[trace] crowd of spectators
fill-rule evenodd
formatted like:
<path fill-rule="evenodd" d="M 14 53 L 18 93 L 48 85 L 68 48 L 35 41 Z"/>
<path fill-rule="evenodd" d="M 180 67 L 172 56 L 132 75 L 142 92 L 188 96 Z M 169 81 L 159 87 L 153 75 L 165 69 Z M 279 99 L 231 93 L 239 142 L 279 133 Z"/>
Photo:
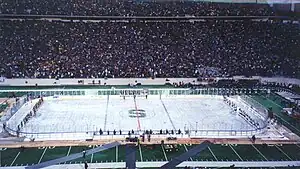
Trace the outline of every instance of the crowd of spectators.
<path fill-rule="evenodd" d="M 31 20 L 22 21 L 16 20 L 14 21 L 0 21 L 0 76 L 19 78 L 96 78 L 111 77 L 115 78 L 140 77 L 201 77 L 243 75 L 251 76 L 256 75 L 269 76 L 280 75 L 294 77 L 300 75 L 300 61 L 299 57 L 300 35 L 299 26 L 289 23 L 274 23 L 263 21 L 224 21 L 188 22 L 89 22 L 35 21 Z"/>
<path fill-rule="evenodd" d="M 45 15 L 64 15 L 97 16 L 184 16 L 188 15 L 193 16 L 256 16 L 264 16 L 275 15 L 271 7 L 267 4 L 247 4 L 225 3 L 217 3 L 194 1 L 160 1 L 156 2 L 144 1 L 117 1 L 87 0 L 16 0 L 2 0 L 0 3 L 0 14 L 22 14 Z"/>

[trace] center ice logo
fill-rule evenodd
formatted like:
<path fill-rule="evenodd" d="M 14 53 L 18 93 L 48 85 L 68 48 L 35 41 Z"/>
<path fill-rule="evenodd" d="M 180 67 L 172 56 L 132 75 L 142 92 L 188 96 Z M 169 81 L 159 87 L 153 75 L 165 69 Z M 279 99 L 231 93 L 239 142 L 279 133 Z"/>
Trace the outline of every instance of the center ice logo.
<path fill-rule="evenodd" d="M 135 118 L 136 117 L 142 117 L 140 118 L 146 117 L 146 115 L 145 110 L 141 109 L 136 109 L 138 110 L 134 109 L 132 109 L 128 111 L 129 115 L 129 117 Z"/>

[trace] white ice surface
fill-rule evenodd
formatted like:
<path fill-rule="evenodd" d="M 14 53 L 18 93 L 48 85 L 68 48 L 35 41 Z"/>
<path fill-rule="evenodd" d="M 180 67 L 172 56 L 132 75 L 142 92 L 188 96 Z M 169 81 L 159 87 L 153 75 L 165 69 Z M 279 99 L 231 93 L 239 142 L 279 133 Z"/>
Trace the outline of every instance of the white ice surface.
<path fill-rule="evenodd" d="M 105 113 L 106 105 L 106 99 L 100 99 L 88 98 L 71 100 L 65 99 L 62 100 L 58 99 L 54 99 L 48 100 L 46 97 L 45 100 L 41 107 L 39 108 L 35 117 L 30 119 L 23 130 L 23 131 L 30 132 L 80 132 L 92 130 L 98 126 L 99 128 L 104 122 Z"/>
<path fill-rule="evenodd" d="M 140 121 L 140 128 L 143 130 L 156 129 L 160 130 L 161 129 L 172 129 L 171 123 L 159 99 L 155 98 L 151 98 L 147 99 L 143 98 L 137 98 L 135 103 L 133 98 L 128 98 L 124 100 L 119 98 L 113 98 L 109 100 L 107 115 L 107 120 L 106 129 L 113 130 L 113 129 L 120 130 L 138 130 L 138 121 Z M 138 118 L 129 117 L 128 110 L 134 110 L 137 109 L 143 109 L 146 113 L 146 117 L 142 117 Z"/>
<path fill-rule="evenodd" d="M 162 98 L 162 102 L 158 97 L 150 97 L 147 99 L 138 97 L 135 104 L 133 98 L 127 98 L 124 100 L 118 96 L 112 97 L 108 100 L 106 96 L 100 98 L 80 97 L 61 97 L 59 99 L 45 98 L 45 101 L 39 109 L 36 117 L 30 119 L 22 131 L 38 133 L 43 132 L 76 132 L 97 131 L 101 128 L 103 130 L 138 130 L 138 120 L 142 130 L 150 129 L 155 130 L 166 129 L 171 130 L 175 128 L 183 130 L 185 129 L 196 130 L 248 130 L 253 129 L 248 123 L 234 113 L 229 106 L 224 103 L 221 97 L 203 97 L 169 98 Z M 129 117 L 128 110 L 143 109 L 146 113 L 146 117 Z"/>
<path fill-rule="evenodd" d="M 163 99 L 163 103 L 164 103 L 176 128 L 184 129 L 183 128 L 194 130 L 211 130 L 242 130 L 251 129 L 253 128 L 249 125 L 241 118 L 224 102 L 222 97 L 209 97 L 205 98 L 181 98 L 175 99 L 171 98 L 167 99 Z"/>

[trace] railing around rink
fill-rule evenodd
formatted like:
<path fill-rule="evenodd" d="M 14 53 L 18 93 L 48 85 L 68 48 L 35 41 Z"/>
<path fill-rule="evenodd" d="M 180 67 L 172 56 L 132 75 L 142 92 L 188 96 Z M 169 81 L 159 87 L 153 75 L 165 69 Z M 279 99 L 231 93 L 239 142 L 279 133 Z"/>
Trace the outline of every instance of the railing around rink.
<path fill-rule="evenodd" d="M 239 97 L 237 98 L 242 100 L 241 101 L 248 105 L 247 108 L 248 111 L 245 112 L 249 112 L 248 114 L 250 118 L 254 119 L 258 118 L 261 120 L 256 120 L 260 127 L 258 128 L 266 128 L 268 124 L 269 119 L 268 110 L 258 102 L 250 97 L 246 95 L 237 96 Z"/>
<path fill-rule="evenodd" d="M 145 133 L 145 140 L 148 134 L 144 130 L 140 131 L 135 130 L 134 133 L 129 135 L 128 132 L 132 132 L 132 130 L 122 130 L 122 132 L 120 135 L 120 131 L 116 131 L 115 135 L 113 131 L 106 132 L 108 131 L 103 131 L 103 134 L 100 135 L 99 131 L 75 132 L 70 131 L 58 132 L 25 132 L 19 131 L 19 137 L 23 137 L 27 138 L 31 140 L 73 140 L 96 139 L 117 139 L 119 138 L 124 139 L 128 137 L 138 137 Z M 225 138 L 237 138 L 239 137 L 244 138 L 248 138 L 256 134 L 258 134 L 264 131 L 264 129 L 240 130 L 203 130 L 189 130 L 178 133 L 178 130 L 172 134 L 170 129 L 168 134 L 164 130 L 161 134 L 159 130 L 153 130 L 150 138 L 165 138 L 169 137 L 186 138 Z M 9 128 L 7 128 L 9 133 L 16 133 L 16 131 Z"/>
<path fill-rule="evenodd" d="M 242 94 L 250 91 L 247 89 L 237 89 L 215 88 L 203 88 L 199 89 L 179 88 L 153 89 L 132 88 L 128 89 L 116 89 L 113 88 L 109 89 L 55 89 L 33 90 L 25 90 L 22 92 L 28 92 L 32 97 L 41 96 L 47 97 L 48 96 L 62 95 L 69 96 L 80 96 L 89 95 L 93 96 L 110 95 L 128 95 L 139 94 L 143 92 L 147 91 L 147 94 L 152 95 L 177 96 L 175 95 L 214 95 L 237 94 Z M 184 132 L 184 134 L 180 134 L 181 136 L 186 137 L 197 137 L 208 136 L 206 137 L 215 136 L 248 136 L 263 132 L 265 128 L 253 129 L 246 129 L 242 128 L 233 130 L 231 129 L 227 129 L 224 127 L 219 127 L 224 130 L 209 130 L 205 129 L 189 130 L 189 132 Z M 99 137 L 94 130 L 80 131 L 68 131 L 49 132 L 44 132 L 48 130 L 44 130 L 40 132 L 22 131 L 22 130 L 18 133 L 20 137 L 35 138 L 47 138 L 51 139 L 58 138 L 66 138 L 66 139 L 70 136 L 86 138 L 84 137 Z M 262 93 L 267 91 L 267 89 L 254 89 L 249 92 L 255 93 L 259 92 Z M 7 126 L 6 130 L 13 135 L 16 135 L 17 131 Z M 160 136 L 159 133 L 155 135 Z"/>
<path fill-rule="evenodd" d="M 157 89 L 153 88 L 136 88 L 118 89 L 113 87 L 110 89 L 28 89 L 20 90 L 22 89 L 14 90 L 1 90 L 2 93 L 9 92 L 24 92 L 29 94 L 30 96 L 34 97 L 45 96 L 43 97 L 50 96 L 58 96 L 60 95 L 65 96 L 69 96 L 100 95 L 130 95 L 142 93 L 147 91 L 148 95 L 216 95 L 237 94 L 235 95 L 242 94 L 268 93 L 269 89 L 267 88 L 256 88 L 252 89 L 242 88 L 200 88 L 195 89 L 189 88 L 161 88 Z"/>
<path fill-rule="evenodd" d="M 6 121 L 16 113 L 27 101 L 27 96 L 23 96 L 19 98 L 18 101 L 17 101 L 10 106 L 6 109 L 5 110 L 4 116 L 1 117 L 1 121 Z"/>
<path fill-rule="evenodd" d="M 3 126 L 8 124 L 6 123 L 9 122 L 9 121 L 15 114 L 27 101 L 27 96 L 21 96 L 23 97 L 19 97 L 17 101 L 11 105 L 10 105 L 4 110 L 4 114 L 1 118 L 1 124 L 0 122 L 1 126 L 0 125 L 1 129 L 0 131 L 2 132 L 3 130 Z M 16 121 L 12 120 L 10 122 L 14 124 L 16 124 Z"/>
<path fill-rule="evenodd" d="M 246 95 L 241 95 L 241 99 L 242 99 L 249 104 L 258 111 L 255 112 L 260 113 L 261 116 L 265 119 L 269 118 L 268 117 L 268 111 L 263 105 L 252 98 Z"/>
<path fill-rule="evenodd" d="M 21 96 L 23 97 L 19 97 L 17 101 L 11 105 L 10 105 L 5 109 L 3 114 L 5 114 L 1 117 L 0 122 L 0 132 L 3 132 L 4 126 L 5 125 L 7 124 L 7 120 L 8 122 L 14 114 L 15 116 L 15 114 L 27 101 L 27 96 Z M 13 123 L 15 123 L 14 121 Z"/>

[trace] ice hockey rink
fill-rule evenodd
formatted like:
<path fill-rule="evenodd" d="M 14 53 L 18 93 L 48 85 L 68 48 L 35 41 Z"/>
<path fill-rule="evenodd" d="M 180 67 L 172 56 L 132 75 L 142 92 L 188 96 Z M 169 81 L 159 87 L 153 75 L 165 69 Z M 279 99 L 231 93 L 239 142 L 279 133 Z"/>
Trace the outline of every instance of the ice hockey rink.
<path fill-rule="evenodd" d="M 44 98 L 44 102 L 37 112 L 36 116 L 32 117 L 21 130 L 23 132 L 35 133 L 52 132 L 77 132 L 98 131 L 101 129 L 104 131 L 108 130 L 113 131 L 140 130 L 179 130 L 244 130 L 250 130 L 254 128 L 234 112 L 232 108 L 225 103 L 222 96 L 192 96 L 164 97 L 160 99 L 158 96 L 148 96 L 148 100 L 144 97 L 137 97 L 134 101 L 133 97 L 126 97 L 125 100 L 119 96 L 101 96 L 97 97 L 79 96 L 60 96 L 58 97 L 48 97 Z M 19 111 L 23 111 L 22 107 Z"/>

